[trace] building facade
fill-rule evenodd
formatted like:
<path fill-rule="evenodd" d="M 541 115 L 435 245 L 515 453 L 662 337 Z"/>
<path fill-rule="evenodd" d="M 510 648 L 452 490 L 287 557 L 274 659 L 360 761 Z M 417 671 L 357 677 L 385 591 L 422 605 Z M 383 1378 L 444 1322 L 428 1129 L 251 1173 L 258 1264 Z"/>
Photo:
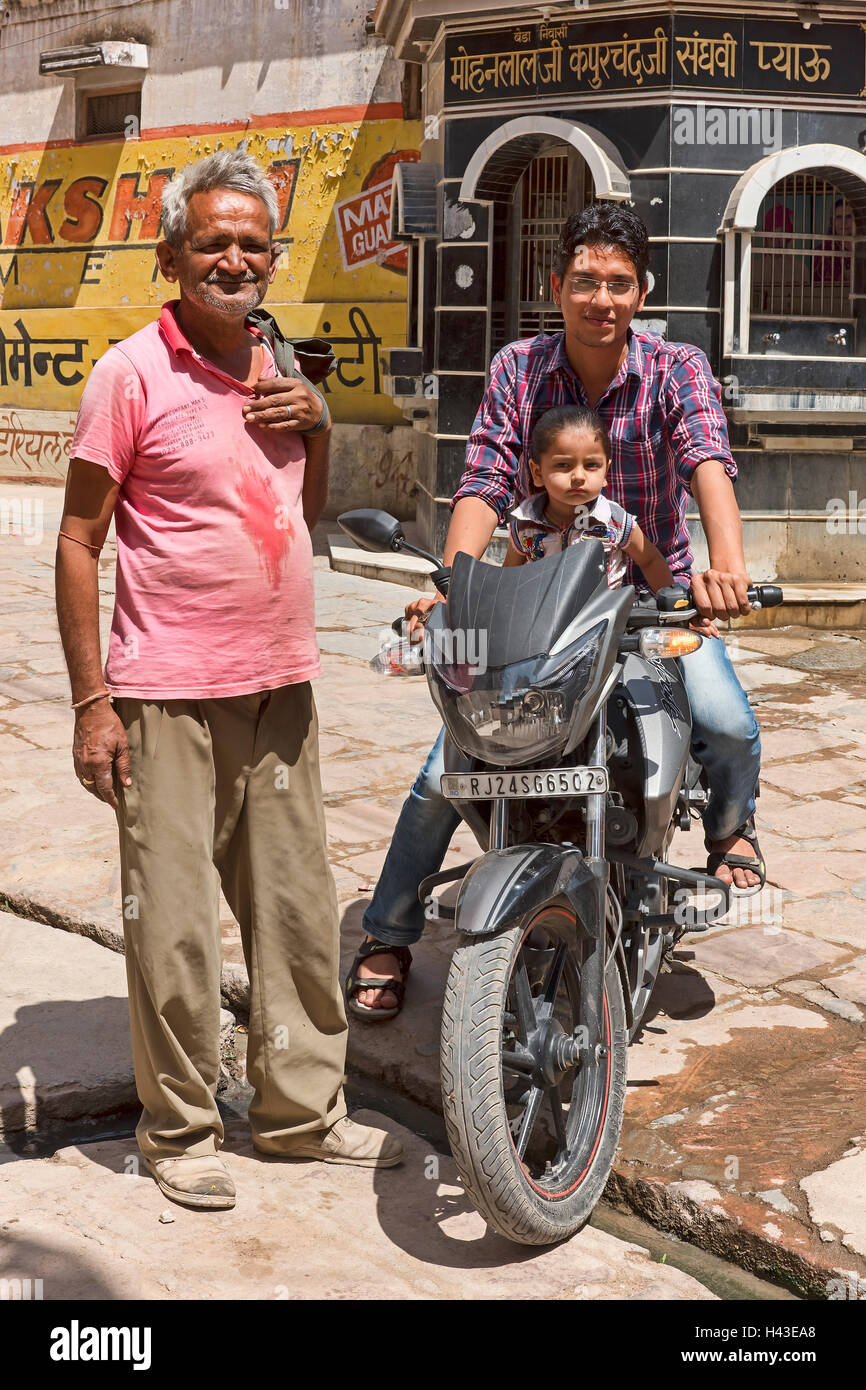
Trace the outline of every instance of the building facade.
<path fill-rule="evenodd" d="M 148 0 L 130 5 L 110 0 L 9 0 L 0 12 L 0 476 L 63 479 L 76 408 L 91 365 L 109 346 L 156 316 L 162 301 L 175 296 L 156 271 L 154 249 L 159 233 L 161 191 L 178 167 L 222 147 L 245 146 L 263 165 L 278 191 L 283 254 L 266 304 L 289 336 L 324 336 L 334 343 L 338 368 L 326 385 L 334 421 L 333 499 L 338 507 L 379 501 L 402 516 L 412 515 L 418 436 L 384 388 L 382 344 L 405 340 L 407 249 L 389 237 L 393 166 L 418 158 L 418 93 L 383 39 L 368 31 L 367 6 L 347 0 L 256 0 L 240 6 L 196 0 Z"/>
<path fill-rule="evenodd" d="M 587 0 L 531 5 L 510 0 L 483 7 L 468 0 L 379 0 L 373 23 L 399 60 L 423 66 L 422 161 L 396 169 L 393 233 L 409 244 L 407 339 L 390 357 L 389 389 L 423 441 L 418 470 L 418 514 L 427 541 L 440 548 L 491 356 L 506 342 L 562 325 L 549 290 L 556 234 L 566 216 L 595 198 L 631 201 L 650 229 L 652 282 L 640 323 L 674 340 L 695 343 L 705 351 L 720 381 L 740 476 L 738 487 L 750 571 L 760 579 L 850 582 L 866 578 L 866 252 L 866 6 L 858 3 L 791 3 L 755 0 L 671 2 Z M 691 519 L 699 555 L 703 544 L 696 518 Z"/>

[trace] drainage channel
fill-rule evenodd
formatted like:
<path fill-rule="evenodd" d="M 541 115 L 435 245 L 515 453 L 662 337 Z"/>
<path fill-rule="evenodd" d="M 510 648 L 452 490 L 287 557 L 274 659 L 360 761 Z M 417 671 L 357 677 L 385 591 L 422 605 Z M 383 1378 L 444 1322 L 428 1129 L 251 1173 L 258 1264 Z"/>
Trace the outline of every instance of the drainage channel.
<path fill-rule="evenodd" d="M 590 1224 L 604 1233 L 643 1247 L 657 1263 L 665 1263 L 691 1276 L 723 1301 L 803 1301 L 790 1291 L 763 1280 L 707 1252 L 661 1232 L 638 1217 L 621 1211 L 602 1201 L 595 1210 Z M 432 1150 L 450 1157 L 444 1122 L 438 1114 L 370 1079 L 348 1077 L 345 1089 L 349 1110 L 370 1109 L 385 1114 L 430 1143 Z M 31 1136 L 20 1147 L 14 1143 L 0 1143 L 0 1164 L 23 1158 L 49 1157 L 62 1147 L 133 1137 L 138 1110 L 132 1115 L 115 1115 L 88 1123 L 79 1122 Z M 235 1118 L 245 1119 L 251 1092 L 247 1086 L 234 1082 L 218 1094 L 221 1110 Z"/>

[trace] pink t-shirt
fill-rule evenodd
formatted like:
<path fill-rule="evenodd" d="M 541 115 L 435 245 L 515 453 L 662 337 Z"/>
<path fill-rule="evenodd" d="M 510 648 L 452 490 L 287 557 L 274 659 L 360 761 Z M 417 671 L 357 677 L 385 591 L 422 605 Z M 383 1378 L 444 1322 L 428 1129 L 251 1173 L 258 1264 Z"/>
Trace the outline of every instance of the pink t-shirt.
<path fill-rule="evenodd" d="M 304 440 L 296 433 L 272 433 L 244 422 L 241 406 L 255 393 L 195 353 L 176 321 L 176 302 L 164 304 L 159 320 L 110 348 L 94 367 L 84 390 L 70 454 L 104 466 L 121 485 L 114 512 L 118 546 L 116 599 L 105 672 L 106 686 L 117 695 L 156 700 L 234 696 L 306 681 L 320 673 L 315 633 L 312 548 L 301 505 L 305 460 Z M 269 347 L 264 340 L 264 377 L 278 374 Z"/>

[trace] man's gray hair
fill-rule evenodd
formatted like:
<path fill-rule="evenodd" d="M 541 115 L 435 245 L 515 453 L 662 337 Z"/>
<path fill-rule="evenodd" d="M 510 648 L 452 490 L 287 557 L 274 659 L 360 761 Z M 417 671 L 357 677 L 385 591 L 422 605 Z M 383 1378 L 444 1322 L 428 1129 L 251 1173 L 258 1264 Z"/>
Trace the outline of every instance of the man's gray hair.
<path fill-rule="evenodd" d="M 165 238 L 175 249 L 181 247 L 186 228 L 187 208 L 190 199 L 194 194 L 208 192 L 217 189 L 228 189 L 258 197 L 265 205 L 268 212 L 271 238 L 276 230 L 278 218 L 278 203 L 275 189 L 253 157 L 238 149 L 219 151 L 186 167 L 166 185 L 162 198 L 162 225 Z"/>

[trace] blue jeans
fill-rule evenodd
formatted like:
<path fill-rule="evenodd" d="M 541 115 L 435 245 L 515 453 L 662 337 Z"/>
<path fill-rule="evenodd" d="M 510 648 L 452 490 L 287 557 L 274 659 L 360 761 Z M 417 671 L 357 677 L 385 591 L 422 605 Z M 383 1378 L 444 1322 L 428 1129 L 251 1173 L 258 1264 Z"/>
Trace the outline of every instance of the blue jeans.
<path fill-rule="evenodd" d="M 692 752 L 706 771 L 710 797 L 703 819 L 706 840 L 717 841 L 729 837 L 754 813 L 760 765 L 760 737 L 757 722 L 722 639 L 706 638 L 698 651 L 681 660 L 680 668 L 689 697 L 693 722 Z M 418 885 L 424 877 L 438 872 L 460 817 L 439 791 L 439 779 L 443 771 L 444 728 L 440 733 L 403 806 L 376 890 L 362 922 L 367 933 L 391 945 L 410 945 L 420 938 L 424 927 L 424 908 L 418 899 Z"/>

